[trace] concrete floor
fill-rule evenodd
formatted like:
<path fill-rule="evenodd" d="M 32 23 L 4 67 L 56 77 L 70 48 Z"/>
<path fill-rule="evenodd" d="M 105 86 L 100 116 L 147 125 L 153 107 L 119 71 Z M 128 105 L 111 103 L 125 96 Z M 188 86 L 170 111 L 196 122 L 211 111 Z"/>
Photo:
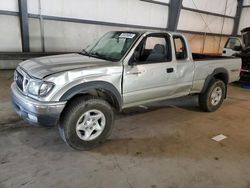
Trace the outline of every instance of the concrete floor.
<path fill-rule="evenodd" d="M 17 117 L 11 108 L 9 90 L 12 72 L 0 72 L 0 187 L 72 187 L 102 187 L 107 188 L 116 187 L 135 187 L 150 188 L 167 187 L 171 188 L 184 187 L 196 188 L 211 187 L 225 187 L 246 188 L 250 186 L 250 90 L 241 89 L 238 85 L 230 85 L 228 98 L 216 113 L 204 113 L 199 110 L 196 97 L 188 97 L 150 105 L 149 109 L 137 108 L 130 109 L 117 117 L 115 129 L 109 140 L 103 145 L 91 151 L 85 152 L 75 151 L 65 145 L 59 136 L 56 128 L 39 128 L 29 126 Z M 219 143 L 211 140 L 212 137 L 221 133 L 229 137 Z"/>

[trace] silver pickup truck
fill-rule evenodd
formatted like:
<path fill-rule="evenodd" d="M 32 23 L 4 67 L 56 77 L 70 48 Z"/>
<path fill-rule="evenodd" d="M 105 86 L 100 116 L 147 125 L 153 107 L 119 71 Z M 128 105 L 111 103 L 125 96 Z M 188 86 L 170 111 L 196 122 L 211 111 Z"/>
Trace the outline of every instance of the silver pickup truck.
<path fill-rule="evenodd" d="M 186 39 L 182 34 L 168 32 L 116 31 L 105 34 L 100 40 L 79 53 L 52 56 L 32 59 L 20 63 L 15 72 L 14 81 L 11 87 L 13 104 L 16 112 L 30 124 L 47 126 L 58 125 L 60 134 L 64 141 L 74 149 L 83 150 L 91 149 L 104 141 L 110 135 L 114 122 L 114 111 L 121 111 L 125 108 L 152 102 L 194 94 L 199 95 L 199 104 L 202 110 L 209 112 L 217 110 L 221 105 L 226 96 L 228 84 L 239 80 L 241 65 L 241 58 L 215 57 L 198 54 L 192 54 Z"/>

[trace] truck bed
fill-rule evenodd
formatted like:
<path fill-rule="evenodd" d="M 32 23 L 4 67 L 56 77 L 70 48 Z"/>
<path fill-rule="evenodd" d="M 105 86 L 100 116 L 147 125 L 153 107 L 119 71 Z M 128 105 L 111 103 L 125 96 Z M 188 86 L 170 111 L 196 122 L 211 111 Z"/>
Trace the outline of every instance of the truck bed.
<path fill-rule="evenodd" d="M 210 55 L 197 54 L 193 54 L 195 69 L 194 81 L 193 86 L 193 92 L 200 92 L 208 75 L 211 75 L 215 69 L 222 69 L 226 70 L 229 76 L 228 81 L 229 83 L 234 82 L 239 80 L 239 78 L 241 67 L 241 60 L 240 58 L 232 57 L 214 56 Z"/>

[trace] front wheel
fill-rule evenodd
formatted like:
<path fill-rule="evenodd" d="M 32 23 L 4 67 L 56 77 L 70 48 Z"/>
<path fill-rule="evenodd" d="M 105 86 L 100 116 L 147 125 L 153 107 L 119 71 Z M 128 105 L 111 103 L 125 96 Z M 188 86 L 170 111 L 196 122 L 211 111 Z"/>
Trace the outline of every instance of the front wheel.
<path fill-rule="evenodd" d="M 62 116 L 59 127 L 60 134 L 63 140 L 71 147 L 78 150 L 87 150 L 91 149 L 95 147 L 101 143 L 104 142 L 111 132 L 113 126 L 114 120 L 114 114 L 112 109 L 110 105 L 106 101 L 99 99 L 87 99 L 80 97 L 71 102 L 66 108 Z"/>
<path fill-rule="evenodd" d="M 201 109 L 207 112 L 212 112 L 217 110 L 222 104 L 226 94 L 226 86 L 224 82 L 220 80 L 215 79 L 211 81 L 208 87 L 205 92 L 200 94 L 199 97 L 199 104 L 201 108 Z"/>

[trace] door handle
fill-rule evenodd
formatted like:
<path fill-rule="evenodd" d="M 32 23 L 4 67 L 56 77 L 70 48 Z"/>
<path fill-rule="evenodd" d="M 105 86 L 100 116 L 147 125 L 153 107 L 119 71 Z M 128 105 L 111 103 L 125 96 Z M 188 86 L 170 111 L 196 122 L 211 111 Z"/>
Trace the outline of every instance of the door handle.
<path fill-rule="evenodd" d="M 167 73 L 171 73 L 174 72 L 174 68 L 167 68 L 166 71 Z"/>
<path fill-rule="evenodd" d="M 127 74 L 134 75 L 139 75 L 143 73 L 141 72 L 127 72 Z"/>

